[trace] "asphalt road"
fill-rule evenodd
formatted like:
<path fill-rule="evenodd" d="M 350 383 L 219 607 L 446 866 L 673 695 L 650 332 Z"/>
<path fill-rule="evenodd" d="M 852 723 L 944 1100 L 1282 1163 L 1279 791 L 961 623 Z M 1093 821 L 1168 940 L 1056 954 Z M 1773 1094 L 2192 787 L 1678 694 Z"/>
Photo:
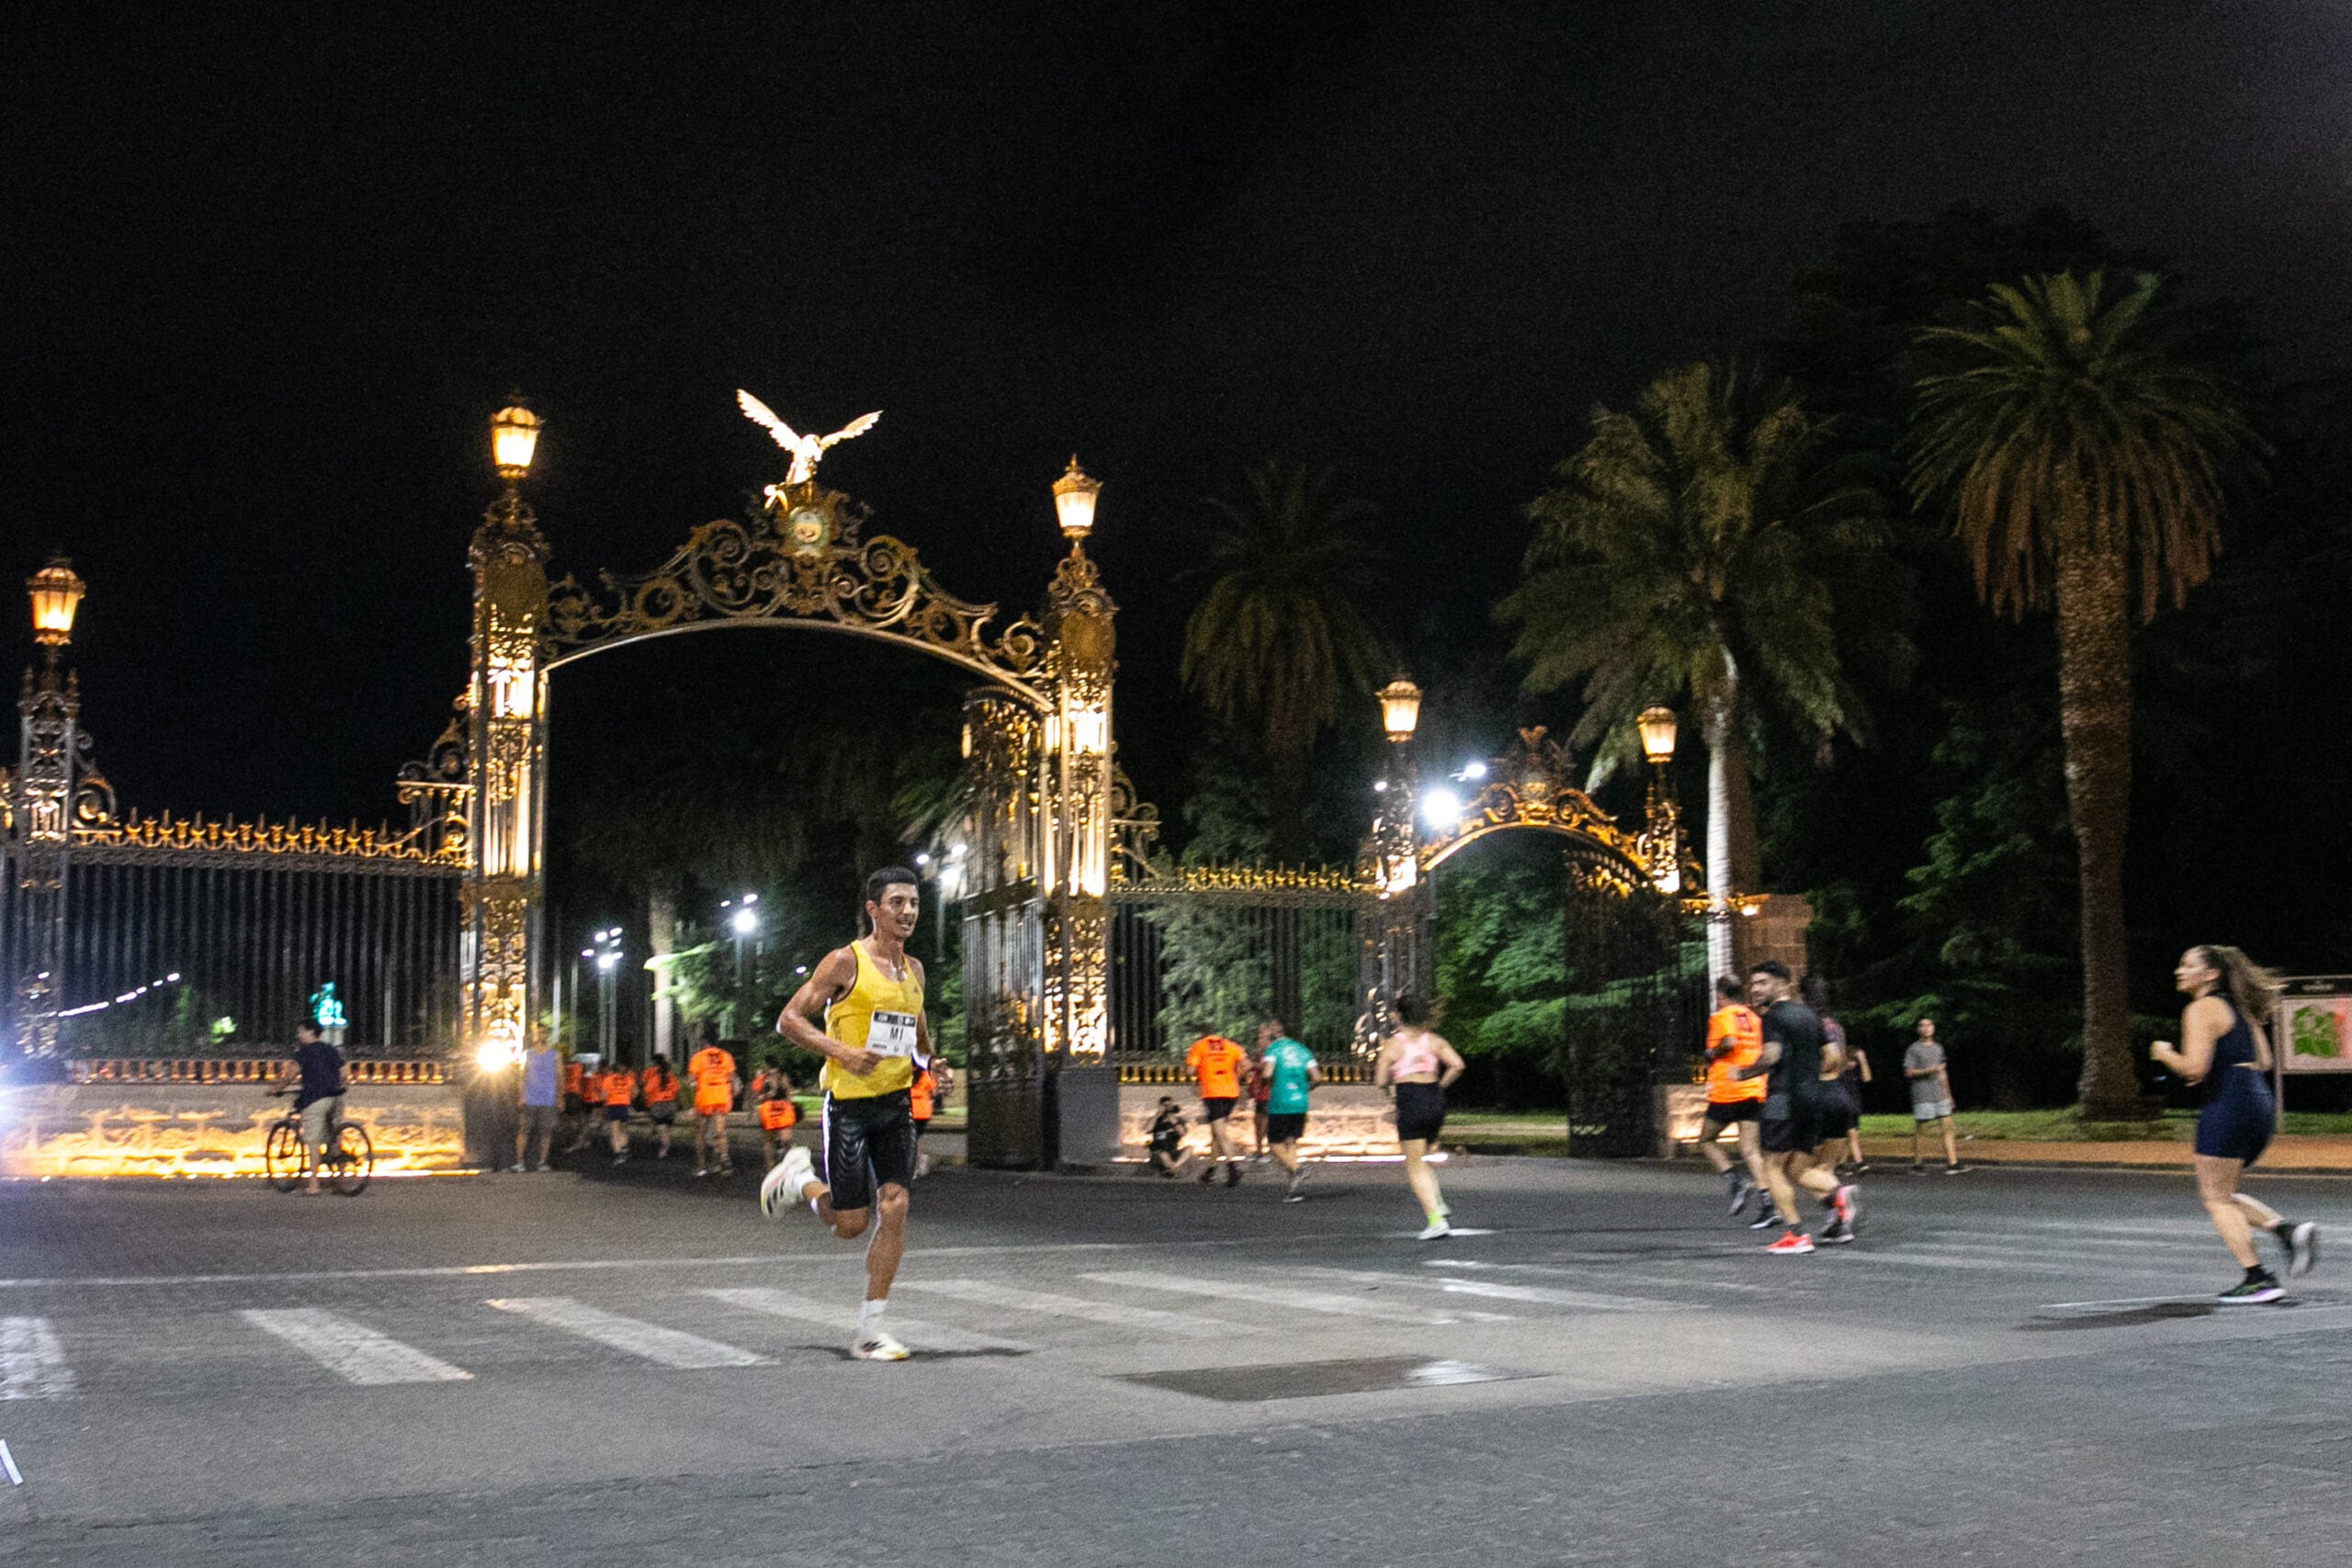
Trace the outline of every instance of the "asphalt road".
<path fill-rule="evenodd" d="M 2323 1262 L 2285 1307 L 2211 1309 L 2234 1272 L 2179 1176 L 2008 1171 L 1867 1178 L 1861 1244 L 1801 1259 L 1768 1258 L 1695 1168 L 1486 1159 L 1447 1173 L 1458 1221 L 1480 1233 L 1422 1245 L 1396 1167 L 1327 1168 L 1292 1206 L 1262 1174 L 1232 1191 L 1130 1176 L 1041 1179 L 951 1169 L 917 1187 L 914 1242 L 890 1314 L 918 1358 L 891 1367 L 846 1359 L 862 1258 L 804 1219 L 762 1222 L 746 1172 L 723 1188 L 671 1167 L 382 1183 L 356 1201 L 282 1196 L 254 1184 L 0 1186 L 0 1433 L 23 1484 L 0 1472 L 0 1563 L 335 1564 L 1429 1564 L 2320 1563 L 2345 1561 L 2352 1501 L 2352 1263 Z M 2257 1190 L 2352 1242 L 2352 1183 L 2279 1179 Z"/>

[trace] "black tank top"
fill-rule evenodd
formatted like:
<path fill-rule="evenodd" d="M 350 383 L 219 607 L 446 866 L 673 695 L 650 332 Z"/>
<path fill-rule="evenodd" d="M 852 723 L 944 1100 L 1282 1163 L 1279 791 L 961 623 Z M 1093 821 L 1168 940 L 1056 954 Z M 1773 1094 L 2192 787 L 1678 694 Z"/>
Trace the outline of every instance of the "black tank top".
<path fill-rule="evenodd" d="M 2231 1027 L 2215 1041 L 2212 1060 L 2201 1084 L 2203 1102 L 2211 1103 L 2237 1086 L 2235 1081 L 2245 1068 L 2252 1066 L 2257 1059 L 2252 1030 L 2232 998 L 2221 997 L 2232 1016 Z"/>

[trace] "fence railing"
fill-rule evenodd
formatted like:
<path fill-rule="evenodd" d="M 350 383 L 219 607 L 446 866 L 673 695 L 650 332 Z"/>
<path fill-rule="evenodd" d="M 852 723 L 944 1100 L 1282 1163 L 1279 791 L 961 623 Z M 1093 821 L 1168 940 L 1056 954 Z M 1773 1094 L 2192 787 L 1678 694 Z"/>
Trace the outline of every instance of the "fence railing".
<path fill-rule="evenodd" d="M 261 1084 L 277 1082 L 292 1077 L 296 1065 L 283 1057 L 268 1058 L 91 1058 L 68 1061 L 68 1081 L 74 1084 L 108 1083 Z M 353 1086 L 407 1084 L 438 1085 L 448 1081 L 448 1063 L 439 1058 L 353 1060 L 346 1063 L 346 1077 Z"/>
<path fill-rule="evenodd" d="M 1149 1062 L 1118 1061 L 1119 1081 L 1123 1084 L 1167 1087 L 1192 1085 L 1192 1076 L 1181 1062 Z M 1369 1084 L 1372 1080 L 1372 1063 L 1353 1058 L 1329 1062 L 1317 1057 L 1324 1083 L 1339 1085 Z"/>

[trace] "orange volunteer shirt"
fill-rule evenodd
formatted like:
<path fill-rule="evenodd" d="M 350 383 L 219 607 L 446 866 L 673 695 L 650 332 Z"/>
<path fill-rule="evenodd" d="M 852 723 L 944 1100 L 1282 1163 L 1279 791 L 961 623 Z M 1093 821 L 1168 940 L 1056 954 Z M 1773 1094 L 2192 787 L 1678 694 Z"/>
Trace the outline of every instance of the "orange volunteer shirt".
<path fill-rule="evenodd" d="M 687 1076 L 695 1086 L 695 1110 L 702 1113 L 723 1112 L 732 1109 L 731 1082 L 735 1076 L 735 1063 L 731 1054 L 718 1046 L 709 1046 L 696 1052 L 687 1062 Z"/>
<path fill-rule="evenodd" d="M 617 1106 L 626 1108 L 632 1102 L 635 1087 L 635 1075 L 628 1069 L 616 1069 L 604 1075 L 603 1087 L 603 1101 L 608 1107 Z"/>
<path fill-rule="evenodd" d="M 1239 1075 L 1248 1059 L 1242 1046 L 1222 1036 L 1207 1035 L 1196 1041 L 1187 1054 L 1186 1066 L 1195 1078 L 1204 1100 L 1238 1099 L 1240 1093 Z"/>
<path fill-rule="evenodd" d="M 648 1066 L 643 1072 L 640 1080 L 645 1100 L 649 1105 L 676 1101 L 678 1091 L 678 1081 L 674 1077 L 662 1073 L 653 1066 Z"/>
<path fill-rule="evenodd" d="M 1730 1104 L 1766 1099 L 1767 1080 L 1763 1076 L 1743 1079 L 1736 1076 L 1739 1071 L 1754 1065 L 1760 1055 L 1762 1044 L 1760 1018 L 1751 1010 L 1742 1004 L 1731 1004 L 1710 1016 L 1706 1039 L 1709 1050 L 1726 1038 L 1732 1042 L 1732 1049 L 1708 1065 L 1708 1100 L 1715 1103 Z"/>

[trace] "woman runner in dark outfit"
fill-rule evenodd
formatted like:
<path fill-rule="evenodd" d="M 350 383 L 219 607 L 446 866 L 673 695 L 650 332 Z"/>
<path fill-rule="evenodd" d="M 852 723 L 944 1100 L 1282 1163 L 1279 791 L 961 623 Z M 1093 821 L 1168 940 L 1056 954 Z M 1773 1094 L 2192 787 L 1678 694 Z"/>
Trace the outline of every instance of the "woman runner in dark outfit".
<path fill-rule="evenodd" d="M 2271 1066 L 2271 1047 L 2260 1020 L 2270 1015 L 2278 994 L 2278 980 L 2233 947 L 2203 944 L 2185 952 L 2176 971 L 2177 987 L 2194 998 L 2184 1013 L 2181 1045 L 2161 1040 L 2152 1044 L 2151 1058 L 2204 1089 L 2194 1145 L 2193 1163 L 2200 1200 L 2245 1275 L 2242 1280 L 2218 1297 L 2223 1304 L 2256 1304 L 2278 1300 L 2284 1292 L 2276 1277 L 2261 1265 L 2250 1235 L 2250 1224 L 2269 1231 L 2278 1239 L 2291 1276 L 2306 1274 L 2317 1258 L 2318 1228 L 2310 1222 L 2291 1224 L 2266 1205 L 2237 1190 L 2243 1172 L 2264 1152 L 2275 1126 L 2276 1107 L 2267 1077 Z"/>

